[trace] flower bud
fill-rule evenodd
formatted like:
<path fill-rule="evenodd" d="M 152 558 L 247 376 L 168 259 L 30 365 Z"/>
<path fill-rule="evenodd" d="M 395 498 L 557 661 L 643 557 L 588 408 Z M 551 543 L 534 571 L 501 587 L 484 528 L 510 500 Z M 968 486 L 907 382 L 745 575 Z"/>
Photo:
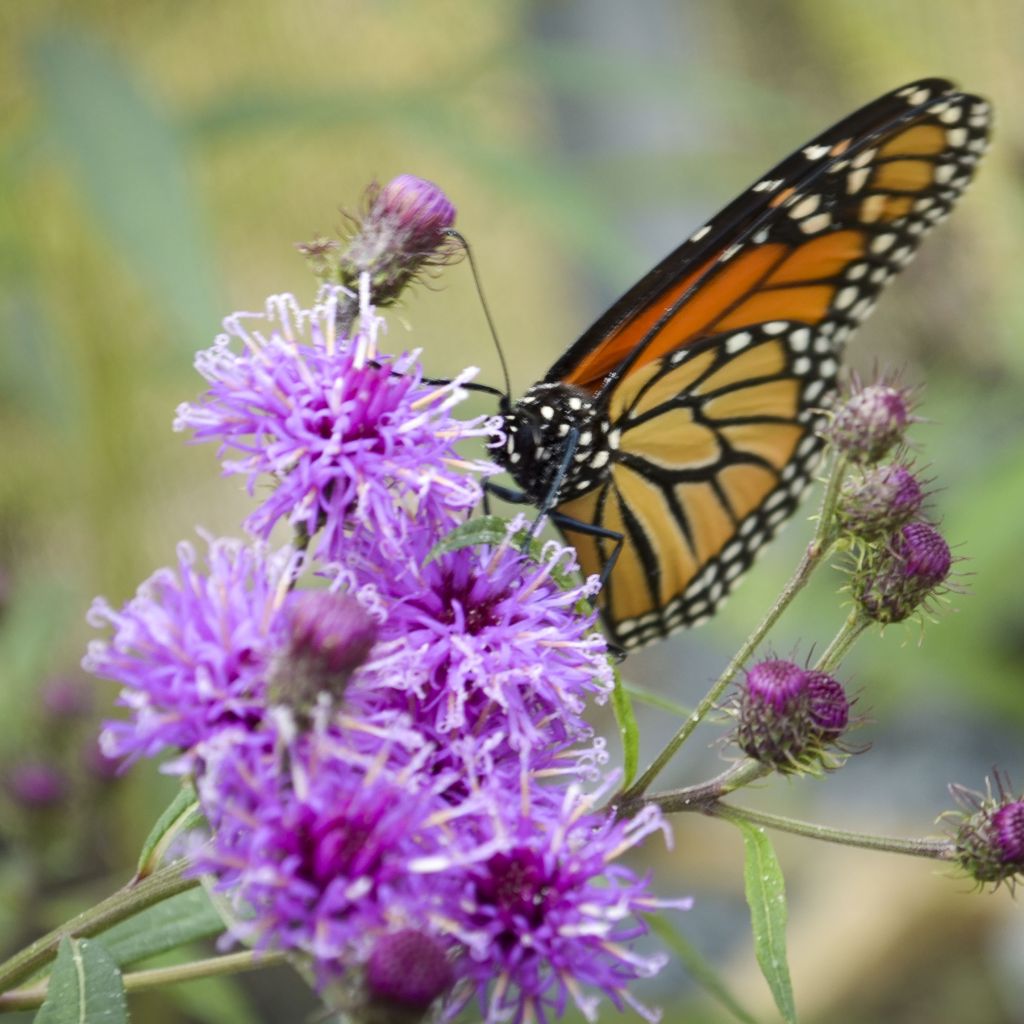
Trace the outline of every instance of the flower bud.
<path fill-rule="evenodd" d="M 27 808 L 39 810 L 55 806 L 63 801 L 67 795 L 69 787 L 67 778 L 56 766 L 40 760 L 27 760 L 14 765 L 9 772 L 6 782 L 8 792 L 16 802 Z"/>
<path fill-rule="evenodd" d="M 349 594 L 323 591 L 296 591 L 289 595 L 282 610 L 282 622 L 285 635 L 284 649 L 275 662 L 269 681 L 269 696 L 272 703 L 284 704 L 300 711 L 310 711 L 322 692 L 340 700 L 353 672 L 365 662 L 377 638 L 377 624 L 358 600 Z"/>
<path fill-rule="evenodd" d="M 836 511 L 841 525 L 846 532 L 866 540 L 876 539 L 891 532 L 911 519 L 919 512 L 924 499 L 922 488 L 909 468 L 899 462 L 867 467 L 862 473 L 849 477 L 844 483 Z"/>
<path fill-rule="evenodd" d="M 826 432 L 827 439 L 853 462 L 867 464 L 878 462 L 902 440 L 911 419 L 908 392 L 886 384 L 878 383 L 858 389 L 838 408 Z"/>
<path fill-rule="evenodd" d="M 808 673 L 807 690 L 808 688 L 810 717 L 822 740 L 829 742 L 836 741 L 848 726 L 850 714 L 850 702 L 843 687 L 835 678 L 824 672 L 813 671 Z"/>
<path fill-rule="evenodd" d="M 56 677 L 47 681 L 42 687 L 41 696 L 43 707 L 50 717 L 56 720 L 74 720 L 88 716 L 93 706 L 93 688 L 81 678 L 69 677 Z"/>
<path fill-rule="evenodd" d="M 956 861 L 971 877 L 981 884 L 1007 882 L 1012 886 L 1017 880 L 1015 876 L 1024 873 L 1024 799 L 1014 798 L 1007 792 L 1005 781 L 997 776 L 997 793 L 979 794 L 955 785 L 950 788 L 963 810 L 952 815 L 958 821 L 955 836 Z"/>
<path fill-rule="evenodd" d="M 415 929 L 405 929 L 380 936 L 377 940 L 366 964 L 365 981 L 367 996 L 367 1007 L 358 1017 L 367 1024 L 413 1024 L 424 1019 L 432 1004 L 453 985 L 454 974 L 443 947 L 435 938 Z"/>
<path fill-rule="evenodd" d="M 923 521 L 913 521 L 901 527 L 884 547 L 869 553 L 864 564 L 854 575 L 853 595 L 866 617 L 884 624 L 905 620 L 932 594 L 939 588 L 949 575 L 952 563 L 952 556 L 948 545 L 936 528 Z"/>
<path fill-rule="evenodd" d="M 390 305 L 423 267 L 442 265 L 450 261 L 456 251 L 447 230 L 455 221 L 455 208 L 440 188 L 430 182 L 404 173 L 382 186 L 372 186 L 366 193 L 366 212 L 355 233 L 336 261 L 337 282 L 355 291 L 362 273 L 368 273 L 374 303 L 379 306 Z M 303 250 L 311 260 L 326 265 L 333 255 L 320 240 Z"/>
<path fill-rule="evenodd" d="M 748 756 L 785 771 L 837 766 L 840 762 L 824 749 L 840 738 L 849 723 L 850 703 L 841 684 L 827 673 L 808 670 L 786 660 L 766 660 L 755 665 L 749 670 L 739 700 L 736 742 Z"/>

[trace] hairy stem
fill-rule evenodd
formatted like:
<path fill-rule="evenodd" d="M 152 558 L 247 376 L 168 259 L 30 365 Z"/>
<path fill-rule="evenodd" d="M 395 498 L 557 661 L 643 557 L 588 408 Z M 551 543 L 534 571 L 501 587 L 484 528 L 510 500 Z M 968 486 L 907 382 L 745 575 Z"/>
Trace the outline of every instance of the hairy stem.
<path fill-rule="evenodd" d="M 131 882 L 113 894 L 37 940 L 0 966 L 0 992 L 4 992 L 45 965 L 55 957 L 61 941 L 64 937 L 91 937 L 149 907 L 177 894 L 200 885 L 198 878 L 183 878 L 183 872 L 188 862 L 184 859 L 179 859 L 141 880 Z"/>

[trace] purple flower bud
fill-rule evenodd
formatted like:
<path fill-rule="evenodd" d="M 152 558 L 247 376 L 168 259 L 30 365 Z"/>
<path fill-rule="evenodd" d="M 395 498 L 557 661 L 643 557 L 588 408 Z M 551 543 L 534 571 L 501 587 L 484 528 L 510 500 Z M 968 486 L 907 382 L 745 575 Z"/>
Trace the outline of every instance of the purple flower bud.
<path fill-rule="evenodd" d="M 68 781 L 62 772 L 55 766 L 43 761 L 24 761 L 17 764 L 10 770 L 7 781 L 8 790 L 14 800 L 24 806 L 33 809 L 41 809 L 51 807 L 63 801 L 68 792 Z"/>
<path fill-rule="evenodd" d="M 42 688 L 41 697 L 44 708 L 54 719 L 73 720 L 87 716 L 91 711 L 93 703 L 93 688 L 82 679 L 74 677 L 56 677 L 47 681 Z"/>
<path fill-rule="evenodd" d="M 747 673 L 739 704 L 739 717 L 736 738 L 737 743 L 747 755 L 761 762 L 779 766 L 792 763 L 806 751 L 813 729 L 810 713 L 808 686 L 810 674 L 794 663 L 782 660 L 767 660 L 754 665 Z"/>
<path fill-rule="evenodd" d="M 998 808 L 992 815 L 991 819 L 993 836 L 1003 861 L 1014 865 L 1019 869 L 1024 868 L 1024 800 L 1015 800 Z"/>
<path fill-rule="evenodd" d="M 866 539 L 873 539 L 891 532 L 914 517 L 920 510 L 924 497 L 920 484 L 909 468 L 899 463 L 868 467 L 859 476 L 848 478 L 844 484 L 837 511 L 841 523 L 845 530 L 854 535 Z"/>
<path fill-rule="evenodd" d="M 735 741 L 748 756 L 783 771 L 827 769 L 838 767 L 842 760 L 830 749 L 849 725 L 850 703 L 841 684 L 827 673 L 808 670 L 786 660 L 766 660 L 755 665 L 748 671 L 738 704 L 738 722 Z"/>
<path fill-rule="evenodd" d="M 391 180 L 378 191 L 373 199 L 369 219 L 390 221 L 404 237 L 404 245 L 410 254 L 416 253 L 429 254 L 446 240 L 444 232 L 454 224 L 456 209 L 441 189 L 430 181 L 408 174 L 402 174 Z"/>
<path fill-rule="evenodd" d="M 326 275 L 323 268 L 329 267 L 332 254 L 320 240 L 302 248 L 318 276 L 326 280 L 330 278 L 352 290 L 356 289 L 362 274 L 368 274 L 373 300 L 377 306 L 386 306 L 394 301 L 423 267 L 443 265 L 451 261 L 456 250 L 454 240 L 446 233 L 455 221 L 455 209 L 442 190 L 429 181 L 406 174 L 398 176 L 383 186 L 372 186 L 366 193 L 366 213 L 344 251 L 336 258 L 336 272 Z M 338 311 L 344 318 L 355 311 L 346 307 Z"/>
<path fill-rule="evenodd" d="M 953 564 L 949 546 L 936 528 L 922 521 L 911 521 L 895 533 L 887 546 L 872 553 L 854 577 L 854 594 L 864 614 L 882 624 L 906 620 L 946 579 Z"/>
<path fill-rule="evenodd" d="M 911 419 L 908 394 L 905 390 L 879 383 L 864 387 L 856 391 L 839 407 L 827 432 L 829 440 L 852 461 L 860 463 L 876 463 L 901 441 Z"/>
<path fill-rule="evenodd" d="M 814 671 L 808 674 L 809 709 L 811 718 L 823 740 L 834 741 L 843 733 L 849 722 L 850 704 L 843 687 L 836 679 L 824 672 Z"/>
<path fill-rule="evenodd" d="M 366 964 L 365 978 L 368 995 L 373 1006 L 378 1010 L 389 1009 L 396 1015 L 386 1018 L 392 1020 L 403 1010 L 426 1011 L 437 998 L 450 989 L 454 980 L 454 974 L 443 947 L 435 938 L 415 929 L 409 928 L 381 936 L 376 942 Z M 417 1015 L 407 1018 L 411 1020 L 419 1019 Z"/>
<path fill-rule="evenodd" d="M 275 663 L 270 680 L 270 697 L 272 701 L 307 710 L 315 703 L 319 694 L 327 693 L 337 698 L 341 696 L 355 670 L 366 661 L 378 635 L 378 625 L 358 600 L 349 594 L 323 591 L 299 591 L 289 594 L 282 611 L 282 623 L 286 636 L 284 650 Z"/>
<path fill-rule="evenodd" d="M 960 786 L 950 786 L 951 791 L 962 809 L 948 815 L 956 821 L 955 844 L 955 858 L 960 867 L 979 884 L 1007 882 L 1012 888 L 1024 871 L 1024 799 L 1012 796 L 1006 778 L 997 773 L 995 791 L 990 783 L 985 794 L 972 791 Z"/>

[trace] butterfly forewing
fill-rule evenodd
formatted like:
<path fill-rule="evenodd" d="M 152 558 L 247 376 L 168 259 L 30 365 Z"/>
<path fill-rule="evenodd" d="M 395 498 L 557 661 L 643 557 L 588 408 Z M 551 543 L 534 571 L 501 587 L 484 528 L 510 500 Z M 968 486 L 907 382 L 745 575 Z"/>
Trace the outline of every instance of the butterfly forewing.
<path fill-rule="evenodd" d="M 893 91 L 844 120 L 776 166 L 677 249 L 594 324 L 552 369 L 549 376 L 597 392 L 634 367 L 708 335 L 775 319 L 796 319 L 843 336 L 866 316 L 885 281 L 908 262 L 928 228 L 945 217 L 971 177 L 988 140 L 989 105 L 982 99 L 954 91 L 945 80 L 930 79 Z"/>

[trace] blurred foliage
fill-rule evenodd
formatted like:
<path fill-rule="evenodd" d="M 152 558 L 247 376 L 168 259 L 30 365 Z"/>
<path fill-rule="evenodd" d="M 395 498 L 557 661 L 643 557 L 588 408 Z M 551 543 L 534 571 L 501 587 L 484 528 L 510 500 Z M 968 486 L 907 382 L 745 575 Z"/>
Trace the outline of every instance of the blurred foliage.
<path fill-rule="evenodd" d="M 965 594 L 922 639 L 910 628 L 860 643 L 848 665 L 872 718 L 873 751 L 824 784 L 772 785 L 749 799 L 847 826 L 927 832 L 951 780 L 977 786 L 996 761 L 1022 782 L 1024 591 L 1017 585 L 1024 545 L 1017 515 L 1024 504 L 1024 293 L 1018 285 L 1024 212 L 1024 119 L 1019 116 L 1024 5 L 985 0 L 970 3 L 673 2 L 662 0 L 483 4 L 472 0 L 222 1 L 39 0 L 0 8 L 0 91 L 7 116 L 0 127 L 0 430 L 0 760 L 47 752 L 38 694 L 43 681 L 76 666 L 89 635 L 83 613 L 95 592 L 123 602 L 196 526 L 235 533 L 248 505 L 237 481 L 220 481 L 210 450 L 189 448 L 168 429 L 175 405 L 198 391 L 190 353 L 210 342 L 222 315 L 288 289 L 308 299 L 314 290 L 292 243 L 337 227 L 369 181 L 408 171 L 439 181 L 460 208 L 459 226 L 472 239 L 518 389 L 527 385 L 616 294 L 765 167 L 861 102 L 917 75 L 945 74 L 994 99 L 1000 116 L 995 148 L 960 211 L 928 244 L 850 350 L 855 367 L 901 366 L 906 382 L 925 384 L 920 460 L 937 480 L 933 506 L 956 545 Z M 974 900 L 925 865 L 779 841 L 791 897 L 791 957 L 797 1005 L 806 1021 L 1005 1024 L 1024 1019 L 1024 924 L 1005 896 Z M 169 782 L 145 766 L 68 817 L 58 853 L 36 858 L 15 813 L 6 814 L 0 874 L 0 925 L 9 946 L 56 922 L 126 877 L 140 841 L 171 793 Z M 657 861 L 664 888 L 698 897 L 681 930 L 760 1020 L 773 1019 L 744 928 L 738 835 L 717 821 L 679 820 L 676 852 Z M 795 524 L 713 625 L 636 655 L 626 666 L 628 681 L 691 705 L 787 576 L 808 533 Z M 457 267 L 410 298 L 390 326 L 394 346 L 423 346 L 431 372 L 450 374 L 471 356 L 491 384 L 501 379 L 468 274 Z M 291 1020 L 311 1001 L 276 974 L 243 997 L 225 983 L 147 997 L 134 1004 L 146 1022 Z M 842 618 L 836 577 L 816 581 L 773 639 L 778 651 L 821 649 Z M 673 967 L 648 989 L 669 1020 L 730 1021 Z M 639 709 L 648 748 L 671 726 L 670 715 Z M 688 751 L 687 772 L 717 767 L 714 753 Z"/>

